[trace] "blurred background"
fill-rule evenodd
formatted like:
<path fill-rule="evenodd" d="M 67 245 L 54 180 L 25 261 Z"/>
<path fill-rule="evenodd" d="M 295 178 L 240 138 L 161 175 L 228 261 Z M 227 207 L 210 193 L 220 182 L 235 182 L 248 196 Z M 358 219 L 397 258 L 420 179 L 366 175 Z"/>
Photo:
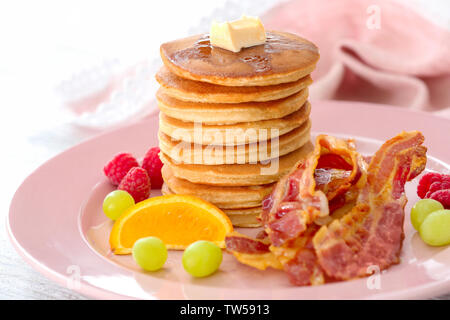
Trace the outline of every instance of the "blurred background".
<path fill-rule="evenodd" d="M 224 21 L 238 18 L 243 14 L 261 16 L 267 28 L 277 28 L 298 33 L 319 44 L 322 58 L 314 77 L 315 85 L 311 94 L 314 99 L 360 100 L 378 103 L 386 103 L 417 110 L 435 113 L 439 116 L 450 117 L 450 0 L 327 1 L 299 0 L 182 0 L 146 1 L 138 0 L 116 1 L 97 0 L 59 1 L 2 1 L 0 3 L 0 115 L 1 151 L 0 162 L 4 182 L 0 184 L 2 222 L 7 214 L 9 203 L 16 189 L 24 178 L 47 159 L 81 141 L 107 130 L 141 119 L 156 109 L 152 99 L 157 84 L 152 76 L 161 63 L 159 57 L 159 46 L 163 42 L 193 34 L 208 31 L 212 20 Z M 28 267 L 9 245 L 2 226 L 0 234 L 0 298 L 84 298 L 47 280 Z"/>

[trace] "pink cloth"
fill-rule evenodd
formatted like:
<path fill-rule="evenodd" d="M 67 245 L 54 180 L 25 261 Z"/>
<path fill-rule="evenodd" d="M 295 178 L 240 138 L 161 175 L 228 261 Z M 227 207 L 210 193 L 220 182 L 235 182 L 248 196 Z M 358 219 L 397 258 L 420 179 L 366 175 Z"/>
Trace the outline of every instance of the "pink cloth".
<path fill-rule="evenodd" d="M 272 9 L 262 17 L 266 29 L 277 29 L 296 33 L 314 42 L 319 48 L 321 57 L 313 76 L 315 81 L 310 90 L 311 99 L 327 99 L 354 100 L 388 104 L 410 108 L 415 110 L 432 111 L 439 115 L 450 118 L 450 32 L 434 24 L 411 9 L 391 0 L 291 0 Z M 377 30 L 377 21 L 381 22 Z"/>

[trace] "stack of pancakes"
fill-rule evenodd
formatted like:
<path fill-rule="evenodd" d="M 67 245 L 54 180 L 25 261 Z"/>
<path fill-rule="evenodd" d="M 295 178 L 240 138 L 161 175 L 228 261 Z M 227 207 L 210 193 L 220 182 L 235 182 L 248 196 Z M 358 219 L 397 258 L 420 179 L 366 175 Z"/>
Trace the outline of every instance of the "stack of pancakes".
<path fill-rule="evenodd" d="M 308 87 L 312 82 L 310 75 L 319 57 L 317 47 L 309 41 L 292 34 L 280 32 L 267 32 L 267 40 L 265 44 L 243 49 L 237 53 L 211 46 L 208 35 L 199 35 L 166 43 L 161 46 L 161 54 L 164 65 L 155 76 L 161 86 L 157 93 L 157 100 L 160 110 L 159 139 L 161 152 L 160 157 L 164 164 L 162 171 L 164 182 L 163 194 L 186 194 L 195 195 L 216 205 L 229 216 L 234 226 L 255 227 L 260 225 L 257 218 L 261 211 L 261 200 L 271 192 L 274 183 L 313 149 L 310 139 L 311 124 L 309 117 L 311 107 L 308 101 Z"/>

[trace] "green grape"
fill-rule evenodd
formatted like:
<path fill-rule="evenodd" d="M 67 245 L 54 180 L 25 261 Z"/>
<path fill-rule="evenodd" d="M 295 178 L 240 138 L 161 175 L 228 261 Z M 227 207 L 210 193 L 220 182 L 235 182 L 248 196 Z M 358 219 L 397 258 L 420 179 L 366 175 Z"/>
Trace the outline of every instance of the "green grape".
<path fill-rule="evenodd" d="M 107 217 L 113 220 L 117 220 L 127 209 L 136 204 L 133 198 L 128 192 L 121 190 L 116 190 L 109 193 L 105 198 L 103 202 L 103 211 Z"/>
<path fill-rule="evenodd" d="M 435 200 L 431 199 L 423 199 L 416 202 L 416 203 L 411 210 L 411 222 L 413 226 L 416 230 L 419 230 L 421 225 L 426 217 L 431 213 L 435 211 L 444 209 L 443 205 L 439 202 Z"/>
<path fill-rule="evenodd" d="M 439 210 L 434 212 L 433 212 L 427 216 L 420 227 L 420 235 L 423 241 L 428 244 L 432 246 L 441 246 L 450 244 L 450 210 Z"/>
<path fill-rule="evenodd" d="M 156 237 L 147 237 L 137 240 L 134 244 L 132 250 L 132 255 L 137 264 L 143 269 L 147 271 L 156 271 L 162 268 L 166 261 L 168 256 L 168 253 L 165 245 L 162 240 Z"/>
<path fill-rule="evenodd" d="M 222 261 L 222 250 L 215 244 L 211 242 L 207 241 L 200 240 L 193 243 L 187 247 L 183 254 L 182 261 L 184 269 L 190 274 L 195 277 L 204 277 L 210 275 L 216 271 L 219 267 Z"/>

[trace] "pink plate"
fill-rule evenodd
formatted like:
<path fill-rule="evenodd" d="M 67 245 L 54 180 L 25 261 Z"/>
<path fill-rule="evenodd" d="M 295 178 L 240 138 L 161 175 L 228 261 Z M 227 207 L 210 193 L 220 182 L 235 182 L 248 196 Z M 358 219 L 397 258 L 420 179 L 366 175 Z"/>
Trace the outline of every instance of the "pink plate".
<path fill-rule="evenodd" d="M 151 146 L 157 145 L 157 114 L 143 121 L 106 133 L 73 147 L 50 160 L 40 167 L 24 181 L 14 196 L 7 221 L 7 227 L 12 242 L 24 259 L 46 276 L 87 296 L 99 298 L 190 299 L 357 299 L 426 298 L 450 292 L 450 247 L 429 247 L 423 243 L 411 225 L 408 214 L 412 203 L 418 199 L 415 193 L 416 182 L 408 183 L 407 194 L 410 201 L 406 209 L 405 232 L 401 264 L 392 267 L 381 274 L 372 277 L 314 287 L 295 287 L 289 284 L 284 274 L 280 271 L 270 270 L 263 272 L 238 264 L 229 254 L 224 254 L 224 261 L 219 271 L 213 276 L 202 279 L 193 279 L 181 268 L 181 252 L 170 252 L 168 260 L 163 270 L 155 273 L 143 273 L 133 262 L 131 256 L 115 256 L 108 251 L 108 233 L 111 225 L 101 211 L 102 198 L 112 189 L 102 174 L 102 167 L 116 152 L 129 151 L 140 157 Z M 312 105 L 313 132 L 323 132 L 345 137 L 355 137 L 360 151 L 370 155 L 382 142 L 403 130 L 419 130 L 424 133 L 429 151 L 428 169 L 449 173 L 450 153 L 448 134 L 450 121 L 422 113 L 411 112 L 392 107 L 359 103 L 337 102 L 317 102 Z"/>

